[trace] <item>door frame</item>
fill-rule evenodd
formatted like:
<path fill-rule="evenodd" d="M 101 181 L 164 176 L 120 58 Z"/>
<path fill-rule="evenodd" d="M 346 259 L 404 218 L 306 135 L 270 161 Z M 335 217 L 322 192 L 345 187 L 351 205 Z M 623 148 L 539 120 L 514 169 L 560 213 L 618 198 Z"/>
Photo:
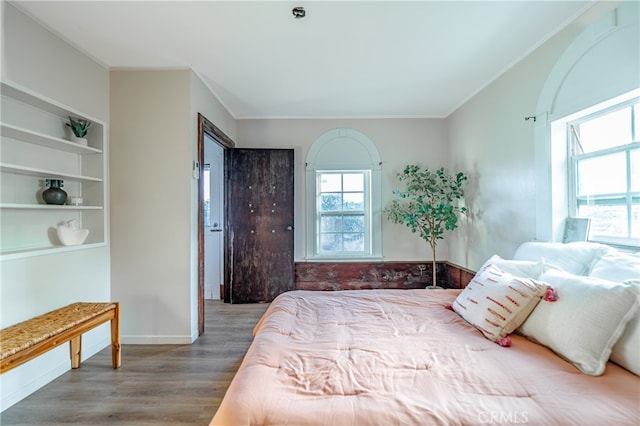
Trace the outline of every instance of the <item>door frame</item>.
<path fill-rule="evenodd" d="M 204 301 L 205 297 L 204 292 L 204 257 L 205 253 L 204 246 L 204 181 L 201 177 L 203 176 L 204 160 L 204 136 L 208 136 L 225 149 L 231 149 L 235 147 L 235 142 L 204 116 L 198 112 L 198 134 L 197 147 L 198 169 L 198 202 L 197 227 L 198 263 L 197 267 L 198 271 L 198 328 L 198 335 L 204 334 Z"/>

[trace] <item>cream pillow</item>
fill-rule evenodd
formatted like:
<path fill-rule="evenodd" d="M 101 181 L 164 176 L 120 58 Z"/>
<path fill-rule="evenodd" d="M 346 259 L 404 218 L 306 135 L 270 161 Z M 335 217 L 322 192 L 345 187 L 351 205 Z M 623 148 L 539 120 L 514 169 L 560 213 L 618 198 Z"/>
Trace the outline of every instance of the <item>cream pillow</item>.
<path fill-rule="evenodd" d="M 640 253 L 633 254 L 614 251 L 605 254 L 594 262 L 590 272 L 589 276 L 605 279 L 611 281 L 620 282 L 631 279 L 640 279 Z"/>
<path fill-rule="evenodd" d="M 542 261 L 507 260 L 504 259 L 497 255 L 494 255 L 485 262 L 479 270 L 482 270 L 486 268 L 490 265 L 494 265 L 503 271 L 518 277 L 524 277 L 537 279 L 542 274 L 544 265 Z"/>
<path fill-rule="evenodd" d="M 603 373 L 614 346 L 624 331 L 626 325 L 635 314 L 638 308 L 638 300 L 635 288 L 629 284 L 611 282 L 597 278 L 572 275 L 562 271 L 551 270 L 544 273 L 539 279 L 553 287 L 559 299 L 554 302 L 541 301 L 518 330 L 530 339 L 544 345 L 572 363 L 581 371 L 587 374 L 597 376 Z"/>
<path fill-rule="evenodd" d="M 544 260 L 545 264 L 555 266 L 570 273 L 578 275 L 587 275 L 591 269 L 596 259 L 613 249 L 602 244 L 589 242 L 573 242 L 569 243 L 547 242 L 532 241 L 521 244 L 513 255 L 513 260 L 520 260 L 537 261 Z"/>
<path fill-rule="evenodd" d="M 640 253 L 626 253 L 613 251 L 604 255 L 595 262 L 590 272 L 589 276 L 596 277 L 612 281 L 620 282 L 627 281 L 636 286 L 637 294 L 640 287 Z M 640 375 L 640 310 L 634 316 L 627 325 L 622 335 L 613 348 L 610 360 L 616 363 L 637 375 Z"/>
<path fill-rule="evenodd" d="M 468 322 L 476 327 L 491 341 L 496 341 L 508 335 L 524 321 L 538 303 L 549 287 L 530 278 L 517 277 L 502 270 L 493 264 L 489 265 L 481 269 L 467 286 L 458 296 L 452 305 L 453 310 Z"/>
<path fill-rule="evenodd" d="M 610 359 L 619 365 L 635 374 L 640 376 L 640 308 L 626 326 L 624 331 L 617 343 L 614 345 Z M 636 297 L 640 297 L 640 280 L 628 280 L 627 283 L 635 287 Z"/>

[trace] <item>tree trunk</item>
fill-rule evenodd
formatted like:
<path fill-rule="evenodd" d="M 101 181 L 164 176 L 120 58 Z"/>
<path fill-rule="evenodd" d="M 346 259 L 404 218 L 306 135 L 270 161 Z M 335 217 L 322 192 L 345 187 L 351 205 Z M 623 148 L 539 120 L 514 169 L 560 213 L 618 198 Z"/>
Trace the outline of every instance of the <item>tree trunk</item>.
<path fill-rule="evenodd" d="M 436 288 L 437 284 L 436 273 L 436 247 L 435 242 L 432 242 L 431 245 L 433 258 L 432 265 L 432 284 L 433 288 Z"/>

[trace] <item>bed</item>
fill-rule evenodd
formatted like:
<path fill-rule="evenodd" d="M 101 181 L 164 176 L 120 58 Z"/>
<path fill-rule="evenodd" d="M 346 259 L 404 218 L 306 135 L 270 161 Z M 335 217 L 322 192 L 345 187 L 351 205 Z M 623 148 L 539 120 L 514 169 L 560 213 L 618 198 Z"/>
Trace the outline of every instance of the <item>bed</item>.
<path fill-rule="evenodd" d="M 630 357 L 630 365 L 624 361 L 612 362 L 609 357 L 621 343 L 621 338 L 637 339 L 638 283 L 627 280 L 609 288 L 602 278 L 588 276 L 594 266 L 593 258 L 581 277 L 539 260 L 505 261 L 494 255 L 480 270 L 476 278 L 482 282 L 481 272 L 493 273 L 499 265 L 504 277 L 515 277 L 519 282 L 536 274 L 536 282 L 554 281 L 557 301 L 553 302 L 546 284 L 536 306 L 505 336 L 489 339 L 479 325 L 471 323 L 456 311 L 456 302 L 464 299 L 473 282 L 465 290 L 359 290 L 330 292 L 294 291 L 282 294 L 274 300 L 254 329 L 254 340 L 211 423 L 215 425 L 259 425 L 274 424 L 303 425 L 378 425 L 407 424 L 423 425 L 478 424 L 640 424 L 640 377 L 629 370 L 637 368 L 632 339 L 619 352 Z M 590 321 L 617 323 L 602 325 L 606 349 L 597 348 L 594 360 L 584 359 L 584 347 L 574 354 L 576 336 L 588 335 L 587 346 L 594 344 L 599 332 Z M 607 300 L 590 311 L 593 300 L 603 301 L 602 290 L 608 293 L 623 292 L 616 300 L 616 310 L 626 310 L 617 321 L 602 320 L 602 313 L 613 309 Z M 581 298 L 571 312 L 571 287 L 579 280 Z M 580 324 L 555 329 L 554 321 L 571 322 L 566 316 L 579 320 Z M 536 335 L 536 327 L 546 329 Z M 593 290 L 583 290 L 595 283 Z"/>

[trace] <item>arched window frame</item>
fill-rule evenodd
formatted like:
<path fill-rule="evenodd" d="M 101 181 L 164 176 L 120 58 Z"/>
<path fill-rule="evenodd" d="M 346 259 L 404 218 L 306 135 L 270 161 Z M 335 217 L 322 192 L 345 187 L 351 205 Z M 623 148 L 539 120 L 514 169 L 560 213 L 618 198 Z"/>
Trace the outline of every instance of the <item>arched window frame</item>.
<path fill-rule="evenodd" d="M 316 139 L 308 151 L 306 162 L 306 188 L 307 236 L 306 259 L 317 261 L 376 261 L 382 259 L 382 217 L 381 194 L 381 177 L 382 163 L 376 147 L 368 137 L 359 131 L 348 128 L 338 128 L 326 132 Z M 319 189 L 318 178 L 319 173 L 350 172 L 364 172 L 368 177 L 365 187 L 365 216 L 366 220 L 365 251 L 361 253 L 354 252 L 328 253 L 322 253 L 319 246 L 319 228 L 320 214 L 318 206 Z"/>
<path fill-rule="evenodd" d="M 569 151 L 569 141 L 568 123 L 579 114 L 583 114 L 595 105 L 618 101 L 620 97 L 640 87 L 638 76 L 638 51 L 629 51 L 617 59 L 622 61 L 627 65 L 614 64 L 598 57 L 598 63 L 603 66 L 599 74 L 609 77 L 599 77 L 597 85 L 593 85 L 591 80 L 577 73 L 584 61 L 596 57 L 592 52 L 611 39 L 625 44 L 629 40 L 636 40 L 639 32 L 638 12 L 639 8 L 638 3 L 626 2 L 611 10 L 584 30 L 560 57 L 547 78 L 540 95 L 536 110 L 537 121 L 534 128 L 536 173 L 536 239 L 543 241 L 562 241 L 566 218 L 571 214 Z"/>

